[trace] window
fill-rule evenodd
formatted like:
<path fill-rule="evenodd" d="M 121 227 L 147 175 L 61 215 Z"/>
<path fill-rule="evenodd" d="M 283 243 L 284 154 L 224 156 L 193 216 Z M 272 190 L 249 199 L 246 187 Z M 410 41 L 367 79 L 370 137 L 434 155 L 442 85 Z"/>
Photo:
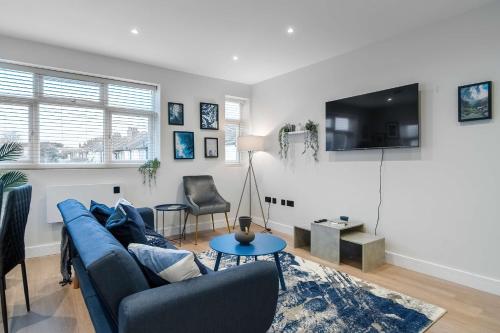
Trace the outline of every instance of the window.
<path fill-rule="evenodd" d="M 39 165 L 102 165 L 132 162 L 142 162 L 157 156 L 157 126 L 156 87 L 152 86 L 42 69 L 31 67 L 0 63 L 0 144 L 9 141 L 17 141 L 24 145 L 25 151 L 20 163 Z"/>
<path fill-rule="evenodd" d="M 240 154 L 237 148 L 237 139 L 240 135 L 241 127 L 242 105 L 242 101 L 234 99 L 226 99 L 225 104 L 225 124 L 224 128 L 225 134 L 225 162 L 228 164 L 240 164 Z"/>

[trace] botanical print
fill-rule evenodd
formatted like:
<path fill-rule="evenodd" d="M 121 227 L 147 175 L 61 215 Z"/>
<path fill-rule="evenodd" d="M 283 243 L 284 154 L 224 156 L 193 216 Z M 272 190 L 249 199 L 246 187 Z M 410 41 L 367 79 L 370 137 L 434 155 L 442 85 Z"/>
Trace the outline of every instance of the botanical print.
<path fill-rule="evenodd" d="M 203 129 L 213 129 L 217 130 L 219 128 L 218 121 L 218 106 L 217 104 L 205 103 L 200 103 L 200 123 L 201 121 L 200 128 Z"/>
<path fill-rule="evenodd" d="M 174 149 L 175 147 L 174 158 L 177 159 L 194 159 L 194 132 L 186 132 L 174 131 Z"/>
<path fill-rule="evenodd" d="M 184 125 L 184 121 L 183 104 L 179 103 L 168 103 L 168 121 L 170 125 Z"/>

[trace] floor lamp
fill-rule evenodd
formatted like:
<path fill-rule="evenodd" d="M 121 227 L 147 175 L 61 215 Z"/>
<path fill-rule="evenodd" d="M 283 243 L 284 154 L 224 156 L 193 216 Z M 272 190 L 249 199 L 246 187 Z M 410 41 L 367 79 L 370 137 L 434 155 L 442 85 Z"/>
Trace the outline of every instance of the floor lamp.
<path fill-rule="evenodd" d="M 252 179 L 254 183 L 263 220 L 264 222 L 264 232 L 271 232 L 271 230 L 267 225 L 267 221 L 264 215 L 264 211 L 263 209 L 255 173 L 252 162 L 254 153 L 258 151 L 264 151 L 264 136 L 258 136 L 251 135 L 247 136 L 242 136 L 238 138 L 238 151 L 247 151 L 248 153 L 249 163 L 244 183 L 239 202 L 233 226 L 234 231 L 241 204 L 245 191 L 248 181 L 249 191 L 249 217 L 252 213 Z"/>

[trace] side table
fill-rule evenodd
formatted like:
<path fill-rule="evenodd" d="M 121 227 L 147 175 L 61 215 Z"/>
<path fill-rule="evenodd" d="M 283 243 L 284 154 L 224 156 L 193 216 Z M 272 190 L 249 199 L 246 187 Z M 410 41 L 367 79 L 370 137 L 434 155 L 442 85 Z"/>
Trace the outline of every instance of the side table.
<path fill-rule="evenodd" d="M 159 220 L 158 213 L 161 212 L 162 214 L 162 235 L 165 236 L 164 232 L 165 220 L 165 212 L 172 212 L 179 211 L 179 237 L 177 238 L 166 239 L 170 241 L 177 242 L 181 247 L 182 239 L 182 212 L 189 208 L 183 204 L 161 204 L 154 207 L 156 213 L 155 228 L 158 233 L 158 228 Z"/>

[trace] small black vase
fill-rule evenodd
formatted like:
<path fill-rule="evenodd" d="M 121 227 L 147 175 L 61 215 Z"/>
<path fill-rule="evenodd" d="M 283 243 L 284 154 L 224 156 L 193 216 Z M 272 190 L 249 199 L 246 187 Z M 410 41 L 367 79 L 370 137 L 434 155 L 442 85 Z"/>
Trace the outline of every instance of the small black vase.
<path fill-rule="evenodd" d="M 246 231 L 248 227 L 248 231 L 249 230 L 252 222 L 252 218 L 248 216 L 242 216 L 240 217 L 239 218 L 239 224 L 241 231 Z"/>
<path fill-rule="evenodd" d="M 255 234 L 251 231 L 246 232 L 244 231 L 239 231 L 235 233 L 235 239 L 242 245 L 249 245 L 255 238 Z"/>

